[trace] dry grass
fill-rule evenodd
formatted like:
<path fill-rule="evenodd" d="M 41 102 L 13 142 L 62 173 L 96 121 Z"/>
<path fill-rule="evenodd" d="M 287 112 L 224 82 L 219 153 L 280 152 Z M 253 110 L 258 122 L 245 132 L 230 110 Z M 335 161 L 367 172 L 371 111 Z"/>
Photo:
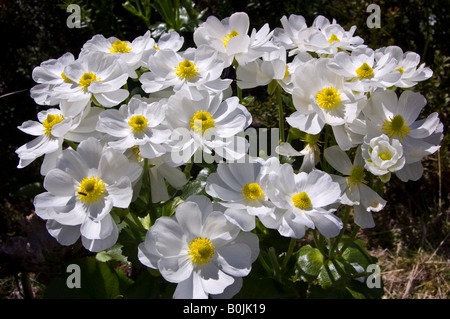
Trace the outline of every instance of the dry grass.
<path fill-rule="evenodd" d="M 396 252 L 392 252 L 386 249 L 378 249 L 371 251 L 372 255 L 378 258 L 378 263 L 381 268 L 385 291 L 384 299 L 445 299 L 449 298 L 450 286 L 450 263 L 449 259 L 439 254 L 440 247 L 432 253 L 427 252 L 420 248 L 415 252 L 408 252 L 402 251 L 401 245 L 398 245 Z M 441 243 L 443 244 L 447 238 Z"/>

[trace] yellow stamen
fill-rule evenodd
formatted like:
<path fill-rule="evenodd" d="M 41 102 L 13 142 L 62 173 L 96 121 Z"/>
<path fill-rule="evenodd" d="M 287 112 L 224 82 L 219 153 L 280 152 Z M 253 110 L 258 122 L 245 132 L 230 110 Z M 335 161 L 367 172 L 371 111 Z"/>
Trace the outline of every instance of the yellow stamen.
<path fill-rule="evenodd" d="M 309 208 L 310 206 L 311 208 L 311 201 L 309 197 L 306 192 L 302 192 L 297 194 L 292 197 L 292 200 L 295 206 L 300 209 L 304 210 Z"/>
<path fill-rule="evenodd" d="M 250 184 L 245 184 L 242 190 L 242 192 L 245 197 L 250 200 L 258 199 L 262 198 L 264 194 L 262 190 L 258 184 L 256 183 L 248 183 Z"/>
<path fill-rule="evenodd" d="M 139 132 L 144 131 L 148 124 L 148 122 L 147 118 L 141 115 L 133 115 L 128 122 L 128 125 L 133 129 L 131 130 L 135 132 Z"/>
<path fill-rule="evenodd" d="M 79 86 L 83 88 L 84 91 L 87 91 L 87 89 L 90 85 L 91 83 L 95 81 L 100 82 L 101 80 L 99 77 L 98 79 L 95 73 L 87 72 L 89 73 L 84 73 L 78 83 L 79 83 Z"/>
<path fill-rule="evenodd" d="M 111 45 L 110 52 L 111 53 L 127 53 L 131 52 L 132 49 L 128 43 L 124 41 L 117 40 Z"/>
<path fill-rule="evenodd" d="M 316 100 L 318 105 L 322 108 L 326 110 L 329 110 L 334 109 L 338 107 L 341 101 L 340 95 L 341 95 L 336 88 L 332 87 L 328 87 L 323 89 L 316 94 Z"/>
<path fill-rule="evenodd" d="M 78 186 L 78 198 L 82 201 L 89 204 L 96 202 L 102 197 L 104 196 L 105 186 L 104 182 L 97 177 L 91 176 L 93 177 L 88 177 L 84 178 Z"/>
<path fill-rule="evenodd" d="M 199 75 L 199 71 L 198 73 L 199 68 L 195 66 L 197 65 L 196 64 L 191 62 L 187 59 L 186 59 L 182 62 L 180 62 L 178 67 L 175 67 L 175 72 L 177 76 L 181 79 L 192 79 Z"/>
<path fill-rule="evenodd" d="M 197 237 L 196 239 L 192 240 L 188 246 L 190 250 L 188 251 L 188 255 L 191 255 L 190 260 L 198 265 L 207 264 L 211 261 L 210 260 L 214 254 L 214 247 L 211 241 L 207 238 L 203 238 Z"/>
<path fill-rule="evenodd" d="M 48 114 L 46 118 L 42 124 L 43 124 L 44 128 L 44 133 L 49 136 L 51 135 L 51 131 L 54 125 L 55 125 L 63 121 L 64 121 L 64 117 L 62 115 L 56 114 Z"/>
<path fill-rule="evenodd" d="M 329 43 L 336 42 L 334 41 L 340 42 L 340 39 L 334 34 L 333 33 L 328 41 Z"/>
<path fill-rule="evenodd" d="M 389 121 L 390 120 L 385 120 L 382 126 L 382 130 L 391 138 L 394 138 L 402 140 L 410 133 L 410 128 L 405 124 L 407 123 L 401 115 L 396 115 Z"/>
<path fill-rule="evenodd" d="M 224 37 L 223 42 L 224 46 L 226 47 L 229 40 L 234 37 L 239 35 L 239 33 L 237 31 L 233 30 L 231 32 Z"/>
<path fill-rule="evenodd" d="M 373 69 L 367 63 L 363 63 L 356 71 L 357 74 L 359 79 L 365 79 L 369 78 L 373 76 Z"/>
<path fill-rule="evenodd" d="M 194 113 L 193 117 L 190 117 L 191 121 L 189 122 L 191 129 L 193 129 L 195 133 L 205 133 L 205 131 L 211 128 L 215 128 L 215 121 L 210 113 L 206 111 L 201 110 L 195 113 Z"/>

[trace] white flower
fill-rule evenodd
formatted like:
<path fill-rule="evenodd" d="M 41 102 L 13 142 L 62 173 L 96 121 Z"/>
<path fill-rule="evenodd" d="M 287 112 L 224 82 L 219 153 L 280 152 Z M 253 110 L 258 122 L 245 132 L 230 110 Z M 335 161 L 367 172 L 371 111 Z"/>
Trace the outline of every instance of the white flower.
<path fill-rule="evenodd" d="M 223 200 L 219 203 L 227 208 L 224 213 L 230 221 L 238 226 L 245 231 L 249 231 L 255 228 L 255 216 L 264 216 L 273 212 L 274 208 L 268 199 L 262 188 L 262 170 L 263 164 L 256 161 L 242 163 L 219 163 L 217 167 L 217 172 L 209 175 L 206 182 L 207 184 L 205 189 L 208 195 Z"/>
<path fill-rule="evenodd" d="M 99 120 L 97 124 L 97 130 L 105 133 L 112 138 L 108 140 L 108 145 L 116 149 L 123 151 L 134 146 L 139 146 L 140 155 L 146 158 L 154 158 L 163 155 L 166 151 L 164 143 L 168 141 L 171 131 L 169 127 L 163 124 L 165 117 L 165 106 L 160 102 L 156 102 L 148 103 L 139 96 L 134 95 L 130 100 L 128 105 L 124 104 L 118 110 L 114 109 L 106 110 L 100 113 Z"/>
<path fill-rule="evenodd" d="M 357 26 L 352 26 L 348 32 L 334 20 L 330 23 L 328 19 L 320 15 L 315 18 L 311 28 L 317 28 L 322 36 L 316 35 L 313 42 L 310 43 L 316 47 L 313 52 L 320 54 L 335 54 L 341 50 L 352 51 L 358 47 L 363 47 L 364 40 L 358 36 L 353 36 Z"/>
<path fill-rule="evenodd" d="M 419 93 L 408 91 L 403 91 L 399 98 L 395 92 L 381 90 L 373 93 L 366 106 L 363 111 L 366 118 L 367 132 L 366 140 L 385 134 L 390 138 L 399 140 L 403 148 L 403 152 L 406 162 L 403 168 L 395 173 L 402 181 L 417 180 L 423 175 L 423 167 L 421 161 L 425 156 L 432 154 L 440 148 L 439 144 L 443 137 L 443 125 L 439 119 L 438 113 L 434 112 L 425 119 L 417 120 L 421 111 L 427 103 L 426 98 Z"/>
<path fill-rule="evenodd" d="M 60 106 L 64 116 L 75 116 L 82 112 L 82 110 L 90 105 L 91 100 L 105 107 L 111 107 L 117 105 L 127 98 L 129 94 L 128 90 L 120 88 L 127 82 L 128 74 L 122 64 L 118 63 L 117 57 L 99 52 L 93 52 L 82 56 L 72 63 L 65 67 L 64 74 L 70 83 L 63 83 L 54 88 L 55 94 L 57 98 L 61 99 Z"/>
<path fill-rule="evenodd" d="M 244 106 L 240 104 L 237 97 L 232 97 L 222 101 L 222 93 L 211 95 L 205 91 L 196 91 L 195 96 L 200 96 L 200 99 L 193 99 L 191 95 L 192 91 L 180 90 L 168 99 L 168 104 L 166 112 L 166 119 L 168 123 L 174 131 L 169 142 L 170 151 L 164 155 L 165 162 L 173 166 L 178 166 L 188 162 L 196 151 L 203 152 L 210 154 L 214 150 L 217 156 L 230 160 L 237 160 L 241 158 L 246 154 L 248 147 L 247 140 L 243 137 L 235 135 L 244 131 L 250 124 L 252 120 L 252 116 Z"/>
<path fill-rule="evenodd" d="M 338 127 L 354 121 L 359 115 L 363 100 L 353 94 L 351 90 L 347 88 L 343 77 L 327 69 L 328 59 L 321 58 L 308 61 L 304 64 L 296 68 L 293 78 L 294 86 L 292 92 L 293 103 L 297 111 L 286 118 L 286 120 L 291 126 L 309 134 L 316 134 L 320 133 L 325 124 L 329 124 L 334 130 Z M 348 142 L 337 139 L 339 144 L 345 144 Z M 344 136 L 336 134 L 337 138 Z"/>
<path fill-rule="evenodd" d="M 268 172 L 266 178 L 267 184 L 263 183 L 270 200 L 279 209 L 274 211 L 276 216 L 273 220 L 270 228 L 276 228 L 281 235 L 287 237 L 300 238 L 305 235 L 306 228 L 318 229 L 325 237 L 334 237 L 338 235 L 343 225 L 340 219 L 333 214 L 340 202 L 341 190 L 339 184 L 333 181 L 330 175 L 319 170 L 314 170 L 309 173 L 303 172 L 295 174 L 290 164 L 282 164 L 277 170 Z"/>
<path fill-rule="evenodd" d="M 390 46 L 382 48 L 375 50 L 375 57 L 379 60 L 378 56 L 382 56 L 386 54 L 391 54 L 392 57 L 397 60 L 396 71 L 400 71 L 401 75 L 400 79 L 395 84 L 395 86 L 403 88 L 408 88 L 416 85 L 418 82 L 423 81 L 429 79 L 433 75 L 433 71 L 429 68 L 425 66 L 425 62 L 419 65 L 420 61 L 420 57 L 417 53 L 408 51 L 404 53 L 400 47 L 396 46 Z"/>
<path fill-rule="evenodd" d="M 57 167 L 49 171 L 44 180 L 44 188 L 48 191 L 35 196 L 34 203 L 36 214 L 47 221 L 47 228 L 50 234 L 54 237 L 63 245 L 70 245 L 76 242 L 80 236 L 84 247 L 91 251 L 101 251 L 114 245 L 118 237 L 118 229 L 110 214 L 112 207 L 127 208 L 132 198 L 132 184 L 140 175 L 142 169 L 139 165 L 130 163 L 124 154 L 109 148 L 104 148 L 96 138 L 89 138 L 79 144 L 76 151 L 70 148 L 63 151 L 57 163 Z"/>
<path fill-rule="evenodd" d="M 398 82 L 402 75 L 399 71 L 396 70 L 398 61 L 389 53 L 375 56 L 375 51 L 370 48 L 364 47 L 358 47 L 349 54 L 345 52 L 340 52 L 335 55 L 333 61 L 327 66 L 332 70 L 338 74 L 344 76 L 349 85 L 353 90 L 361 92 L 370 92 L 379 87 L 386 88 L 393 86 Z"/>
<path fill-rule="evenodd" d="M 292 145 L 286 142 L 283 142 L 278 145 L 275 150 L 280 155 L 293 157 L 300 156 L 304 157 L 299 171 L 307 172 L 307 173 L 312 171 L 320 160 L 320 148 L 318 144 L 319 135 L 314 135 L 306 134 L 305 138 L 304 140 L 305 144 L 304 148 L 300 151 L 295 150 Z"/>
<path fill-rule="evenodd" d="M 365 168 L 375 175 L 379 176 L 384 183 L 390 180 L 391 172 L 395 172 L 404 167 L 405 159 L 403 156 L 403 148 L 400 142 L 396 139 L 390 140 L 388 136 L 383 133 L 381 136 L 366 140 L 366 143 L 362 144 L 361 151 L 362 149 L 362 155 L 365 161 Z"/>
<path fill-rule="evenodd" d="M 226 217 L 219 211 L 215 210 L 211 201 L 205 196 L 190 196 L 184 203 L 179 205 L 173 217 L 160 217 L 148 231 L 145 241 L 138 246 L 138 259 L 148 267 L 159 270 L 162 275 L 167 281 L 178 284 L 172 298 L 195 299 L 204 299 L 211 295 L 221 295 L 220 297 L 230 298 L 239 291 L 242 284 L 242 277 L 247 276 L 251 270 L 251 266 L 259 254 L 259 245 L 257 236 L 251 233 L 241 232 L 239 228 L 228 221 Z"/>
<path fill-rule="evenodd" d="M 254 28 L 250 36 L 248 35 L 249 25 L 250 24 L 248 15 L 244 12 L 238 12 L 220 21 L 217 17 L 211 16 L 195 30 L 193 36 L 195 44 L 198 46 L 205 44 L 213 47 L 224 60 L 226 67 L 232 64 L 234 58 L 240 65 L 253 61 L 261 56 L 269 50 L 275 50 L 277 47 L 270 42 L 272 34 L 267 23 L 257 32 Z"/>
<path fill-rule="evenodd" d="M 18 168 L 23 168 L 27 166 L 40 156 L 44 155 L 44 159 L 40 171 L 42 175 L 46 175 L 49 170 L 55 167 L 57 158 L 62 151 L 62 145 L 65 139 L 76 142 L 78 142 L 89 136 L 98 136 L 99 134 L 95 132 L 95 124 L 100 108 L 89 108 L 82 114 L 74 118 L 70 117 L 64 117 L 60 109 L 51 108 L 40 112 L 37 115 L 39 121 L 28 120 L 18 127 L 21 131 L 36 137 L 31 141 L 19 147 L 16 151 L 19 157 L 19 161 Z"/>
<path fill-rule="evenodd" d="M 184 38 L 174 31 L 170 31 L 162 34 L 150 50 L 146 50 L 143 54 L 141 61 L 143 67 L 148 68 L 148 62 L 155 53 L 160 50 L 169 50 L 177 52 L 181 49 L 184 43 Z"/>
<path fill-rule="evenodd" d="M 280 20 L 282 25 L 282 29 L 278 27 L 274 29 L 273 41 L 276 45 L 280 45 L 284 47 L 289 50 L 292 49 L 289 54 L 292 55 L 295 53 L 308 51 L 306 45 L 309 41 L 309 37 L 314 34 L 318 34 L 318 30 L 314 29 L 309 29 L 304 17 L 300 15 L 291 14 L 288 19 L 285 15 Z"/>
<path fill-rule="evenodd" d="M 327 162 L 337 171 L 345 176 L 333 176 L 335 180 L 339 182 L 344 193 L 341 199 L 342 203 L 354 207 L 354 220 L 357 225 L 363 228 L 371 228 L 375 226 L 372 214 L 372 212 L 377 212 L 383 209 L 387 202 L 379 196 L 376 192 L 366 185 L 364 165 L 364 161 L 361 155 L 361 149 L 358 148 L 353 164 L 347 154 L 337 146 L 333 146 L 326 149 L 324 153 Z"/>
<path fill-rule="evenodd" d="M 127 41 L 122 41 L 115 37 L 106 38 L 100 34 L 95 35 L 82 46 L 81 50 L 80 57 L 91 52 L 102 52 L 106 54 L 110 54 L 115 56 L 118 58 L 118 62 L 125 65 L 129 75 L 132 78 L 137 78 L 138 76 L 135 71 L 137 69 L 142 65 L 142 58 L 146 52 L 154 50 L 155 41 L 151 37 L 151 32 L 147 31 L 144 35 L 136 38 L 131 42 Z"/>
<path fill-rule="evenodd" d="M 157 92 L 167 88 L 172 87 L 175 92 L 186 86 L 193 86 L 201 88 L 205 88 L 217 92 L 225 90 L 231 84 L 231 79 L 222 79 L 220 78 L 224 68 L 224 61 L 219 57 L 214 49 L 206 45 L 202 45 L 197 48 L 190 48 L 182 53 L 178 53 L 172 50 L 166 49 L 158 50 L 149 60 L 147 64 L 150 71 L 141 75 L 140 80 L 143 90 L 148 93 Z"/>
<path fill-rule="evenodd" d="M 34 68 L 32 74 L 33 80 L 39 84 L 32 87 L 30 91 L 31 96 L 38 105 L 57 105 L 61 99 L 56 98 L 53 91 L 54 87 L 66 82 L 71 82 L 64 74 L 64 68 L 75 60 L 74 56 L 69 52 L 56 59 L 50 59 L 41 63 L 40 66 Z"/>

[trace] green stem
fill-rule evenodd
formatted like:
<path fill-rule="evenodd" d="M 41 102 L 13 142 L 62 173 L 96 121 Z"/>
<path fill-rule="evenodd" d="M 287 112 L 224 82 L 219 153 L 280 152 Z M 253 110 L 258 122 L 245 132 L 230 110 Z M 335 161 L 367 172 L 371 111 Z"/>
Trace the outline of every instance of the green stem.
<path fill-rule="evenodd" d="M 69 145 L 72 149 L 76 150 L 77 149 L 77 145 L 73 142 L 68 140 L 64 140 L 65 143 Z"/>
<path fill-rule="evenodd" d="M 191 170 L 193 165 L 194 159 L 194 155 L 193 155 L 190 160 L 190 161 L 186 163 L 186 168 L 185 166 L 184 172 L 186 179 L 189 180 L 191 176 Z"/>
<path fill-rule="evenodd" d="M 346 242 L 339 252 L 340 255 L 344 254 L 343 253 L 354 240 L 357 234 L 361 227 L 356 225 L 352 232 L 350 236 L 350 240 Z"/>
<path fill-rule="evenodd" d="M 276 95 L 278 107 L 279 115 L 279 124 L 280 136 L 280 140 L 281 142 L 285 142 L 284 123 L 284 114 L 282 98 L 281 93 L 281 89 L 282 89 L 280 85 L 277 85 L 276 91 Z"/>
<path fill-rule="evenodd" d="M 282 268 L 285 268 L 293 252 L 296 245 L 296 241 L 295 238 L 291 238 L 287 252 L 283 260 L 282 264 Z"/>
<path fill-rule="evenodd" d="M 342 237 L 344 233 L 347 226 L 349 215 L 350 209 L 351 208 L 347 206 L 347 208 L 345 209 L 343 221 L 343 227 L 340 232 L 338 236 L 335 238 L 333 242 L 330 246 L 330 259 L 332 259 L 337 252 L 337 248 Z"/>
<path fill-rule="evenodd" d="M 272 247 L 270 247 L 269 250 L 269 255 L 270 261 L 272 265 L 273 271 L 275 278 L 278 282 L 282 283 L 282 279 L 280 271 L 280 267 L 278 261 L 275 251 L 276 250 Z"/>
<path fill-rule="evenodd" d="M 323 244 L 323 236 L 319 233 L 318 235 L 318 231 L 315 229 L 313 229 L 313 237 L 315 245 L 320 251 L 322 254 L 322 255 L 326 256 L 326 253 L 325 248 Z"/>

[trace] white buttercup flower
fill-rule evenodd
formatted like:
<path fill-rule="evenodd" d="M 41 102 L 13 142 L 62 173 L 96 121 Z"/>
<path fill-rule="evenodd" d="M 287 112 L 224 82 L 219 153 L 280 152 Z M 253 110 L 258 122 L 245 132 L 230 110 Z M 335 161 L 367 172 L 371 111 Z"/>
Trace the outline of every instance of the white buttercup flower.
<path fill-rule="evenodd" d="M 403 88 L 407 88 L 415 86 L 418 82 L 423 81 L 429 79 L 433 75 L 433 71 L 429 68 L 425 67 L 425 63 L 420 64 L 421 59 L 418 53 L 408 51 L 404 53 L 400 47 L 396 46 L 390 46 L 382 48 L 375 50 L 375 57 L 379 60 L 378 56 L 382 57 L 383 55 L 390 54 L 393 58 L 397 60 L 397 65 L 395 70 L 400 72 L 401 76 L 399 80 L 395 83 L 395 86 Z"/>
<path fill-rule="evenodd" d="M 306 228 L 318 229 L 325 237 L 334 237 L 338 235 L 343 225 L 340 219 L 333 214 L 337 207 L 340 203 L 341 191 L 339 184 L 333 181 L 330 175 L 320 170 L 314 170 L 309 173 L 303 172 L 295 174 L 290 164 L 282 164 L 278 169 L 267 173 L 265 187 L 270 200 L 277 208 L 274 213 L 275 217 L 270 228 L 276 228 L 282 236 L 296 238 L 302 238 L 305 234 Z"/>
<path fill-rule="evenodd" d="M 160 102 L 156 102 L 148 103 L 139 96 L 134 95 L 130 100 L 128 105 L 124 104 L 117 110 L 113 109 L 104 111 L 100 114 L 97 129 L 111 137 L 108 141 L 108 145 L 114 148 L 122 151 L 133 146 L 138 146 L 140 151 L 140 155 L 146 158 L 154 158 L 163 155 L 166 151 L 164 143 L 168 141 L 171 131 L 169 127 L 163 124 L 165 117 L 165 106 Z"/>
<path fill-rule="evenodd" d="M 366 118 L 367 132 L 366 140 L 386 134 L 390 139 L 396 139 L 402 144 L 404 157 L 406 161 L 404 167 L 400 170 L 396 171 L 396 176 L 403 181 L 413 180 L 417 180 L 423 175 L 423 167 L 421 161 L 425 156 L 432 154 L 437 151 L 440 147 L 439 145 L 443 137 L 443 125 L 439 119 L 438 113 L 434 112 L 424 119 L 418 120 L 418 117 L 427 102 L 424 96 L 419 93 L 410 91 L 404 91 L 398 98 L 396 92 L 380 90 L 373 93 L 366 106 L 363 111 Z"/>
<path fill-rule="evenodd" d="M 274 44 L 280 45 L 291 51 L 290 52 L 289 55 L 296 54 L 300 52 L 305 52 L 309 50 L 307 46 L 312 36 L 319 34 L 319 30 L 315 28 L 309 28 L 304 17 L 300 15 L 291 14 L 288 19 L 285 15 L 280 20 L 283 28 L 278 27 L 274 29 L 273 40 Z"/>
<path fill-rule="evenodd" d="M 65 67 L 64 72 L 65 76 L 70 82 L 59 85 L 54 88 L 56 97 L 60 99 L 60 108 L 65 116 L 75 116 L 82 112 L 82 110 L 90 105 L 91 100 L 105 107 L 109 107 L 116 106 L 128 97 L 129 91 L 121 88 L 127 82 L 128 74 L 121 63 L 118 63 L 117 57 L 100 52 L 93 52 L 82 56 L 72 63 Z"/>
<path fill-rule="evenodd" d="M 261 56 L 269 50 L 275 50 L 276 46 L 269 41 L 272 36 L 268 24 L 265 24 L 259 31 L 253 30 L 250 36 L 248 34 L 250 24 L 248 15 L 244 12 L 238 12 L 220 21 L 217 17 L 211 16 L 195 30 L 193 35 L 195 43 L 198 46 L 205 44 L 214 48 L 218 53 L 220 57 L 224 59 L 226 67 L 232 64 L 234 59 L 241 65 L 253 61 Z"/>
<path fill-rule="evenodd" d="M 396 70 L 398 61 L 389 53 L 382 55 L 375 56 L 375 51 L 367 47 L 358 47 L 349 54 L 345 52 L 340 52 L 335 55 L 333 61 L 327 66 L 332 70 L 338 74 L 344 76 L 349 85 L 353 90 L 361 92 L 370 92 L 379 87 L 386 88 L 393 86 L 398 82 L 402 74 Z"/>
<path fill-rule="evenodd" d="M 335 54 L 341 50 L 352 51 L 358 47 L 365 47 L 363 38 L 353 35 L 356 30 L 356 26 L 352 26 L 348 32 L 333 19 L 331 23 L 326 17 L 318 15 L 315 19 L 311 27 L 313 28 L 317 28 L 322 36 L 317 35 L 312 43 L 317 47 L 314 52 L 321 54 Z"/>
<path fill-rule="evenodd" d="M 75 60 L 73 54 L 68 52 L 57 59 L 50 59 L 41 63 L 39 66 L 34 68 L 32 72 L 32 77 L 34 81 L 38 83 L 38 84 L 32 87 L 30 91 L 31 96 L 38 105 L 57 105 L 60 101 L 60 99 L 54 96 L 54 87 L 59 85 L 65 82 L 69 83 L 72 81 L 66 77 L 64 73 L 64 68 Z"/>
<path fill-rule="evenodd" d="M 258 238 L 254 233 L 241 232 L 239 228 L 233 224 L 219 211 L 215 209 L 212 202 L 205 196 L 190 196 L 184 203 L 179 205 L 173 217 L 160 217 L 149 230 L 144 241 L 138 248 L 138 256 L 140 261 L 148 267 L 159 270 L 162 275 L 167 281 L 178 284 L 172 298 L 197 299 L 204 299 L 211 295 L 221 297 L 230 298 L 238 292 L 242 284 L 242 277 L 247 276 L 251 270 L 251 266 L 259 254 L 259 247 Z"/>
<path fill-rule="evenodd" d="M 143 90 L 148 93 L 157 92 L 172 86 L 174 91 L 178 91 L 183 87 L 188 87 L 193 86 L 201 88 L 205 88 L 217 92 L 225 90 L 231 84 L 231 79 L 220 79 L 224 68 L 224 60 L 217 56 L 217 51 L 207 45 L 203 45 L 196 48 L 190 48 L 182 53 L 167 49 L 158 50 L 154 55 L 149 58 L 148 67 L 150 71 L 141 75 L 140 80 Z"/>
<path fill-rule="evenodd" d="M 173 130 L 170 142 L 169 140 L 170 151 L 164 155 L 165 161 L 173 166 L 177 166 L 187 163 L 197 151 L 209 154 L 214 150 L 217 156 L 230 160 L 237 160 L 241 158 L 246 154 L 248 147 L 248 143 L 245 138 L 237 135 L 238 133 L 242 132 L 251 124 L 252 116 L 244 106 L 240 104 L 237 96 L 222 100 L 222 93 L 211 95 L 205 91 L 196 91 L 195 96 L 200 96 L 200 99 L 193 99 L 191 95 L 192 91 L 180 90 L 168 99 L 168 103 L 166 113 L 166 120 Z"/>
<path fill-rule="evenodd" d="M 153 55 L 160 50 L 169 50 L 177 52 L 181 49 L 184 43 L 184 38 L 174 31 L 168 31 L 170 32 L 165 32 L 158 38 L 153 46 L 150 50 L 146 50 L 143 54 L 141 61 L 143 67 L 147 68 L 149 67 L 148 63 Z"/>
<path fill-rule="evenodd" d="M 334 129 L 338 127 L 354 121 L 359 114 L 363 100 L 359 96 L 355 96 L 351 90 L 347 87 L 343 77 L 329 70 L 327 66 L 330 60 L 324 58 L 311 60 L 296 68 L 293 78 L 294 86 L 292 92 L 293 103 L 297 111 L 286 118 L 289 125 L 309 134 L 319 134 L 325 125 L 328 124 Z M 339 145 L 347 142 L 338 140 Z M 342 137 L 336 133 L 336 137 Z"/>
<path fill-rule="evenodd" d="M 137 163 L 131 164 L 126 156 L 121 153 L 110 148 L 104 148 L 96 138 L 89 138 L 79 144 L 76 151 L 70 148 L 63 151 L 55 168 L 49 171 L 44 180 L 44 188 L 48 191 L 35 196 L 34 203 L 37 215 L 46 220 L 49 233 L 63 245 L 70 245 L 76 242 L 80 236 L 84 247 L 91 251 L 99 251 L 109 248 L 114 245 L 118 237 L 118 228 L 111 216 L 110 212 L 113 207 L 127 208 L 131 201 L 133 193 L 132 184 L 140 175 L 142 169 Z"/>
<path fill-rule="evenodd" d="M 255 225 L 255 216 L 264 216 L 272 213 L 274 209 L 273 205 L 269 201 L 267 196 L 262 189 L 262 170 L 263 164 L 252 159 L 251 162 L 241 163 L 218 163 L 217 172 L 209 175 L 206 182 L 206 189 L 207 194 L 213 197 L 221 199 L 221 204 L 228 208 L 223 212 L 231 222 L 239 226 L 242 230 L 247 231 L 254 229 Z"/>
<path fill-rule="evenodd" d="M 154 50 L 155 41 L 151 37 L 151 32 L 147 31 L 144 35 L 136 38 L 131 42 L 129 41 L 123 41 L 115 37 L 105 38 L 102 34 L 95 35 L 82 46 L 80 57 L 91 52 L 101 52 L 114 55 L 118 58 L 118 62 L 125 65 L 131 78 L 137 78 L 138 76 L 135 71 L 137 69 L 142 65 L 142 61 L 144 54 L 148 51 Z"/>
<path fill-rule="evenodd" d="M 332 176 L 341 186 L 343 193 L 341 200 L 343 204 L 353 206 L 354 208 L 354 220 L 357 225 L 363 228 L 371 228 L 375 226 L 372 214 L 372 212 L 377 212 L 383 209 L 387 202 L 376 192 L 366 185 L 365 177 L 364 160 L 361 155 L 361 149 L 358 148 L 353 164 L 347 154 L 337 146 L 333 146 L 326 149 L 324 153 L 327 162 L 337 171 L 345 176 Z"/>
<path fill-rule="evenodd" d="M 52 108 L 47 110 L 39 112 L 37 115 L 38 121 L 27 120 L 18 128 L 22 131 L 36 137 L 31 141 L 18 148 L 16 151 L 19 157 L 19 161 L 18 168 L 23 168 L 27 166 L 40 156 L 44 155 L 44 159 L 40 171 L 42 175 L 46 175 L 49 170 L 55 167 L 57 158 L 62 151 L 62 145 L 65 139 L 75 142 L 78 142 L 90 136 L 100 136 L 95 131 L 95 123 L 99 112 L 99 108 L 89 108 L 83 113 L 76 117 L 65 117 L 59 109 Z"/>
<path fill-rule="evenodd" d="M 295 150 L 293 146 L 287 142 L 283 142 L 278 145 L 275 150 L 280 155 L 293 157 L 302 156 L 303 160 L 299 171 L 307 172 L 308 173 L 314 169 L 320 160 L 320 153 L 321 153 L 319 145 L 319 135 L 306 134 L 304 139 L 301 140 L 305 142 L 304 148 L 300 151 Z"/>
<path fill-rule="evenodd" d="M 365 160 L 365 168 L 375 175 L 379 176 L 384 183 L 390 180 L 391 172 L 395 172 L 404 167 L 405 159 L 403 156 L 403 148 L 401 143 L 396 139 L 390 140 L 387 135 L 383 134 L 384 135 L 367 140 L 362 146 L 362 155 Z"/>

